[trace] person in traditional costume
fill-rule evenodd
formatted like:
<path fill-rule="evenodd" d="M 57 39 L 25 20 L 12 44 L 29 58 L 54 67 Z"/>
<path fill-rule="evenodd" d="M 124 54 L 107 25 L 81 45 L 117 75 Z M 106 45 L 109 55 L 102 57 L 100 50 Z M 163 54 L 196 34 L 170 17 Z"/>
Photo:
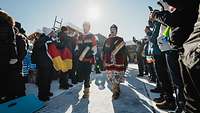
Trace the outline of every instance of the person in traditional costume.
<path fill-rule="evenodd" d="M 110 28 L 110 30 L 111 34 L 110 34 L 108 39 L 105 41 L 103 49 L 103 60 L 105 69 L 107 73 L 108 79 L 110 80 L 112 87 L 112 93 L 113 91 L 112 99 L 116 99 L 119 97 L 120 93 L 120 83 L 124 82 L 125 78 L 125 76 L 124 75 L 128 64 L 127 62 L 128 52 L 124 41 L 122 37 L 117 36 L 117 32 L 118 28 L 114 23 Z"/>
<path fill-rule="evenodd" d="M 88 98 L 89 96 L 90 80 L 90 76 L 92 67 L 92 63 L 93 65 L 95 61 L 94 57 L 97 51 L 96 40 L 95 35 L 89 32 L 91 27 L 89 22 L 85 22 L 84 21 L 83 26 L 84 33 L 78 37 L 77 43 L 78 49 L 77 53 L 78 57 L 78 63 L 77 68 L 78 80 L 80 81 L 84 81 L 84 93 L 83 98 Z"/>

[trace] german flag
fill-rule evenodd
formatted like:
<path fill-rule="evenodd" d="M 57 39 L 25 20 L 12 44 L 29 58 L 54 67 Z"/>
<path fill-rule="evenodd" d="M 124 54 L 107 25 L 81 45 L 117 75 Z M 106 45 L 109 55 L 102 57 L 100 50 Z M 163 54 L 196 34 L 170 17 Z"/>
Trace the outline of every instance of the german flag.
<path fill-rule="evenodd" d="M 51 59 L 53 63 L 53 65 L 57 72 L 58 71 L 66 72 L 69 71 L 71 68 L 72 70 L 72 54 L 70 50 L 71 49 L 65 48 L 61 50 L 58 49 L 54 43 L 47 43 L 47 53 Z"/>

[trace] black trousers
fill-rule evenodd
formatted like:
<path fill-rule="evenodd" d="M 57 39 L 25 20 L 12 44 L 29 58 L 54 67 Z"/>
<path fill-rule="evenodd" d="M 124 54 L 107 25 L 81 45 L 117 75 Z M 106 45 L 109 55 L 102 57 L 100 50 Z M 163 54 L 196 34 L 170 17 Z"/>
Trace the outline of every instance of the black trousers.
<path fill-rule="evenodd" d="M 54 68 L 50 67 L 39 67 L 38 70 L 37 82 L 38 88 L 38 97 L 41 98 L 48 98 L 49 92 L 50 94 L 50 89 L 52 78 L 52 69 Z"/>
<path fill-rule="evenodd" d="M 174 89 L 175 94 L 176 92 L 176 100 L 178 107 L 182 107 L 185 101 L 183 93 L 184 89 L 183 86 L 183 82 L 181 76 L 180 69 L 179 60 L 178 62 L 179 56 L 178 51 L 174 50 L 170 50 L 172 51 L 167 51 L 165 54 L 168 68 L 172 82 L 173 87 Z"/>
<path fill-rule="evenodd" d="M 90 76 L 91 72 L 92 64 L 84 62 L 80 62 L 79 60 L 78 65 L 77 72 L 78 76 L 78 80 L 79 82 L 84 81 L 84 88 L 89 88 L 90 86 Z"/>
<path fill-rule="evenodd" d="M 18 65 L 14 64 L 12 65 L 3 65 L 6 67 L 2 67 L 0 72 L 1 74 L 5 74 L 6 75 L 2 75 L 0 79 L 0 87 L 1 91 L 0 95 L 1 97 L 5 96 L 9 98 L 9 97 L 14 98 L 17 96 L 19 97 L 21 96 L 25 96 L 25 81 L 23 76 L 22 78 L 22 68 L 18 67 Z"/>
<path fill-rule="evenodd" d="M 63 73 L 64 72 L 60 72 L 59 75 L 59 81 L 60 87 L 68 87 L 69 83 L 68 85 L 69 72 Z"/>
<path fill-rule="evenodd" d="M 73 65 L 72 70 L 69 71 L 69 77 L 72 81 L 72 83 L 76 84 L 78 82 L 77 69 L 78 63 L 78 59 L 75 53 L 73 55 Z"/>
<path fill-rule="evenodd" d="M 161 84 L 162 91 L 161 96 L 163 96 L 164 95 L 166 100 L 170 100 L 168 101 L 174 100 L 173 93 L 173 89 L 172 84 L 169 73 L 168 74 L 167 62 L 166 64 L 165 54 L 163 53 L 160 54 L 162 55 L 156 55 L 154 56 L 155 60 L 155 66 L 157 74 L 158 79 L 160 84 Z"/>
<path fill-rule="evenodd" d="M 20 74 L 18 75 L 16 75 L 15 85 L 16 83 L 15 88 L 15 95 L 18 97 L 25 96 L 26 95 L 25 90 L 26 90 L 25 85 L 25 78 Z"/>
<path fill-rule="evenodd" d="M 150 79 L 154 81 L 155 80 L 157 80 L 157 77 L 155 69 L 154 63 L 149 63 L 147 64 L 148 68 L 148 72 L 150 75 Z M 157 86 L 159 86 L 158 84 Z"/>
<path fill-rule="evenodd" d="M 10 65 L 6 64 L 3 64 L 3 62 L 0 68 L 0 75 L 1 73 L 0 80 L 0 97 L 6 97 L 4 96 L 9 97 L 14 97 L 15 95 L 15 89 L 14 91 L 15 87 L 15 75 L 12 73 L 15 73 L 15 70 L 12 69 Z"/>
<path fill-rule="evenodd" d="M 145 70 L 144 57 L 140 55 L 137 55 L 138 66 L 139 70 L 139 75 L 143 75 Z"/>
<path fill-rule="evenodd" d="M 76 58 L 73 58 L 73 65 L 72 70 L 69 71 L 69 77 L 72 81 L 72 83 L 76 84 L 77 82 L 77 62 L 78 64 L 76 56 L 73 56 Z"/>

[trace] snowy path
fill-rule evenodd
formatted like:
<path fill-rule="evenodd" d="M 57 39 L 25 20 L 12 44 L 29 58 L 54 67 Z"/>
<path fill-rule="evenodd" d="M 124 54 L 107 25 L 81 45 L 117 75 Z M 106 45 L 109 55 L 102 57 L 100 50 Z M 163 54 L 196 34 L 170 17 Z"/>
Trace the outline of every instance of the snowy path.
<path fill-rule="evenodd" d="M 168 113 L 160 110 L 155 107 L 155 103 L 150 99 L 157 96 L 158 98 L 158 94 L 153 94 L 149 92 L 149 89 L 155 87 L 155 84 L 148 83 L 145 79 L 140 78 L 136 78 L 135 76 L 137 72 L 137 66 L 133 64 L 128 66 L 130 67 L 129 68 L 126 73 L 127 79 L 126 83 L 121 84 L 121 94 L 118 100 L 116 100 L 112 101 L 112 93 L 110 89 L 110 85 L 107 81 L 105 74 L 95 74 L 91 75 L 92 79 L 90 91 L 90 98 L 88 99 L 82 99 L 83 91 L 82 85 L 81 83 L 66 91 L 60 90 L 56 90 L 57 86 L 58 86 L 56 81 L 55 80 L 52 86 L 55 88 L 50 89 L 56 94 L 51 100 L 47 102 L 45 107 L 38 111 L 37 113 Z"/>

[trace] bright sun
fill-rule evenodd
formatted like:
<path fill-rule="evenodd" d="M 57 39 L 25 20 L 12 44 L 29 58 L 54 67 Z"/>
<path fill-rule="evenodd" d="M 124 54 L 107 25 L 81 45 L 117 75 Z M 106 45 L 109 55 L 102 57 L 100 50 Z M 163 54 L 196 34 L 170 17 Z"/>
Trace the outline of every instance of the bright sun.
<path fill-rule="evenodd" d="M 92 21 L 97 20 L 100 16 L 100 11 L 99 7 L 98 7 L 94 5 L 93 5 L 89 7 L 88 6 L 87 13 L 87 18 Z"/>

